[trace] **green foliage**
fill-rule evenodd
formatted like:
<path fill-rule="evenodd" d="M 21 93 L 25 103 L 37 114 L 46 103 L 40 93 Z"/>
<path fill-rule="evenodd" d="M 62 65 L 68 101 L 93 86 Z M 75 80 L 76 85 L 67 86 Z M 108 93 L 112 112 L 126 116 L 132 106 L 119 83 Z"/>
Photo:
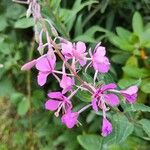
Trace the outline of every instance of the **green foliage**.
<path fill-rule="evenodd" d="M 25 29 L 26 28 L 32 27 L 34 24 L 33 19 L 31 18 L 23 18 L 19 19 L 16 23 L 15 21 L 15 28 Z"/>

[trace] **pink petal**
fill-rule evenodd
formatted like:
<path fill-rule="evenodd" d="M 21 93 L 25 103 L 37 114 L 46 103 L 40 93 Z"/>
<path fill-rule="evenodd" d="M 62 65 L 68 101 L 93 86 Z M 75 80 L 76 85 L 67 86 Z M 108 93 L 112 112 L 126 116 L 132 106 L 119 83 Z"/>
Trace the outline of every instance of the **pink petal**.
<path fill-rule="evenodd" d="M 83 60 L 79 60 L 80 65 L 83 67 L 85 65 L 86 65 L 87 60 L 84 58 Z"/>
<path fill-rule="evenodd" d="M 48 97 L 61 100 L 64 98 L 63 94 L 60 92 L 49 92 L 48 95 Z"/>
<path fill-rule="evenodd" d="M 62 50 L 62 54 L 66 57 L 68 58 L 72 58 L 73 54 L 72 53 L 73 46 L 71 42 L 68 41 L 67 43 L 61 43 Z"/>
<path fill-rule="evenodd" d="M 83 54 L 86 50 L 86 46 L 84 42 L 83 42 L 80 41 L 76 43 L 76 50 Z"/>
<path fill-rule="evenodd" d="M 96 53 L 96 54 L 98 57 L 105 56 L 106 52 L 105 47 L 101 46 L 99 46 L 98 48 L 97 46 Z"/>
<path fill-rule="evenodd" d="M 60 102 L 60 101 L 53 100 L 50 100 L 46 101 L 45 105 L 45 109 L 53 111 L 57 110 L 59 106 Z"/>
<path fill-rule="evenodd" d="M 41 87 L 42 86 L 46 83 L 47 77 L 49 74 L 50 73 L 47 73 L 39 72 L 37 79 L 38 77 L 38 83 Z"/>
<path fill-rule="evenodd" d="M 52 69 L 53 71 L 55 66 L 56 60 L 56 59 L 55 55 L 45 54 L 47 55 L 44 55 L 37 59 L 36 67 L 39 71 L 46 72 L 52 72 Z"/>
<path fill-rule="evenodd" d="M 95 97 L 92 101 L 92 108 L 97 112 L 98 112 L 97 99 Z"/>
<path fill-rule="evenodd" d="M 119 100 L 118 96 L 117 96 L 114 94 L 105 94 L 104 97 L 107 104 L 111 106 L 115 106 L 119 105 Z"/>
<path fill-rule="evenodd" d="M 60 83 L 60 87 L 64 89 L 63 90 L 62 94 L 64 94 L 72 89 L 72 88 L 74 84 L 74 80 L 72 78 L 68 77 L 65 75 L 64 76 L 63 74 L 62 79 Z"/>
<path fill-rule="evenodd" d="M 36 59 L 33 60 L 25 64 L 21 67 L 21 70 L 30 70 L 36 63 Z"/>
<path fill-rule="evenodd" d="M 94 69 L 99 71 L 101 73 L 107 73 L 108 72 L 110 68 L 110 64 L 109 61 L 106 57 L 102 57 L 94 56 L 93 59 L 93 65 Z"/>
<path fill-rule="evenodd" d="M 113 83 L 109 83 L 111 84 L 104 85 L 101 87 L 101 91 L 104 91 L 114 89 L 118 86 L 117 85 Z"/>
<path fill-rule="evenodd" d="M 62 116 L 61 120 L 64 125 L 65 123 L 68 128 L 72 128 L 76 125 L 78 121 L 77 121 L 79 114 L 75 112 L 76 113 L 70 112 L 68 112 Z"/>
<path fill-rule="evenodd" d="M 50 63 L 46 55 L 43 57 L 43 56 L 38 59 L 36 64 L 36 68 L 40 71 L 45 72 L 51 72 L 52 70 L 51 65 L 50 67 Z"/>
<path fill-rule="evenodd" d="M 136 94 L 138 90 L 138 87 L 136 86 L 133 86 L 129 87 L 129 88 L 125 90 L 121 90 L 121 93 L 130 94 L 128 95 Z"/>

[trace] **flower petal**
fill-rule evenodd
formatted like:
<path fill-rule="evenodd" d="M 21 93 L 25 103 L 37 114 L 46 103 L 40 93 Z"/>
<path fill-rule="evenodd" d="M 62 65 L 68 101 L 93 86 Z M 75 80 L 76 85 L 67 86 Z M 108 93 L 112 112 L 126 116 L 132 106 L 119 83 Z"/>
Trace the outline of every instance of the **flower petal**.
<path fill-rule="evenodd" d="M 64 125 L 65 123 L 68 128 L 72 128 L 77 124 L 77 120 L 79 115 L 77 112 L 70 112 L 72 111 L 68 112 L 62 116 L 61 120 Z"/>
<path fill-rule="evenodd" d="M 65 75 L 64 76 L 63 74 L 62 79 L 60 83 L 60 87 L 64 89 L 63 90 L 62 94 L 64 94 L 72 89 L 72 88 L 74 84 L 74 79 L 71 78 Z"/>
<path fill-rule="evenodd" d="M 42 56 L 37 60 L 36 67 L 39 71 L 46 72 L 51 72 L 52 70 L 52 68 L 51 68 L 49 60 L 45 54 L 44 56 Z"/>
<path fill-rule="evenodd" d="M 80 41 L 76 43 L 76 50 L 79 51 L 82 55 L 86 50 L 86 46 L 84 42 L 82 42 Z"/>
<path fill-rule="evenodd" d="M 21 67 L 21 70 L 30 70 L 36 63 L 36 59 L 33 60 L 25 64 Z"/>
<path fill-rule="evenodd" d="M 53 100 L 50 100 L 46 101 L 45 105 L 45 109 L 53 111 L 58 109 L 58 107 L 60 103 L 60 101 Z"/>
<path fill-rule="evenodd" d="M 118 96 L 117 96 L 114 94 L 105 94 L 104 97 L 107 104 L 111 106 L 115 106 L 119 105 L 119 101 L 120 103 Z"/>
<path fill-rule="evenodd" d="M 60 92 L 49 92 L 48 95 L 48 97 L 61 100 L 64 98 L 63 94 Z"/>
<path fill-rule="evenodd" d="M 121 90 L 121 93 L 130 94 L 128 95 L 136 94 L 138 90 L 138 87 L 136 86 L 132 86 L 130 87 L 125 90 Z"/>
<path fill-rule="evenodd" d="M 41 87 L 42 86 L 46 83 L 47 77 L 49 74 L 50 73 L 39 72 L 37 79 L 38 77 L 38 83 Z"/>
<path fill-rule="evenodd" d="M 66 42 L 68 43 L 61 43 L 62 53 L 65 57 L 69 58 L 69 59 L 73 57 L 72 51 L 73 47 L 72 43 L 68 41 Z"/>
<path fill-rule="evenodd" d="M 98 57 L 103 56 L 105 56 L 106 52 L 105 47 L 101 46 L 98 46 L 96 50 L 96 52 L 95 52 Z"/>
<path fill-rule="evenodd" d="M 117 85 L 113 83 L 109 83 L 111 84 L 104 85 L 101 87 L 101 91 L 106 91 L 107 90 L 114 89 L 118 86 Z"/>
<path fill-rule="evenodd" d="M 97 99 L 95 97 L 92 101 L 92 108 L 97 112 L 98 112 Z"/>

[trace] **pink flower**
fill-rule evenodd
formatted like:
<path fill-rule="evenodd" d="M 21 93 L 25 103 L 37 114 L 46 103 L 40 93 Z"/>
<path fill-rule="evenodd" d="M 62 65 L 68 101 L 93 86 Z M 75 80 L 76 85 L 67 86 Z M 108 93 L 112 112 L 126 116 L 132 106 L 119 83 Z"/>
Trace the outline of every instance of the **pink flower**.
<path fill-rule="evenodd" d="M 136 86 L 132 86 L 130 87 L 125 90 L 121 90 L 120 93 L 125 97 L 127 102 L 132 103 L 134 103 L 135 102 L 137 97 L 138 87 Z"/>
<path fill-rule="evenodd" d="M 86 47 L 85 43 L 81 42 L 80 41 L 75 44 L 70 43 L 72 42 L 66 41 L 64 43 L 64 40 L 61 44 L 62 49 L 62 53 L 65 57 L 66 59 L 70 59 L 75 58 L 78 62 L 79 60 L 80 65 L 83 66 L 86 64 L 86 55 L 85 50 L 86 52 Z"/>
<path fill-rule="evenodd" d="M 41 86 L 42 86 L 46 83 L 47 77 L 48 75 L 52 73 L 55 67 L 56 61 L 56 56 L 53 54 L 48 53 L 42 56 L 37 59 L 32 60 L 32 61 L 27 63 L 24 65 L 23 65 L 21 69 L 24 70 L 30 70 L 34 65 L 38 71 L 39 71 L 37 79 L 38 80 L 38 84 Z"/>
<path fill-rule="evenodd" d="M 62 75 L 62 80 L 60 82 L 60 87 L 63 88 L 62 94 L 64 94 L 72 89 L 72 88 L 75 83 L 73 78 L 72 80 L 72 78 L 67 76 L 68 75 L 63 74 L 65 75 Z"/>
<path fill-rule="evenodd" d="M 63 124 L 65 124 L 68 128 L 72 128 L 77 124 L 78 120 L 77 121 L 79 114 L 76 112 L 72 112 L 71 111 L 67 112 L 67 113 L 63 115 L 61 119 Z"/>
<path fill-rule="evenodd" d="M 50 99 L 46 101 L 45 106 L 45 107 L 47 110 L 56 111 L 55 114 L 57 116 L 59 116 L 59 113 L 61 109 L 63 114 L 64 113 L 65 113 L 71 110 L 72 106 L 72 105 L 69 99 L 66 97 L 60 92 L 51 92 L 47 94 L 49 95 L 48 96 Z"/>
<path fill-rule="evenodd" d="M 116 84 L 110 83 L 111 84 L 104 85 L 98 89 L 96 91 L 93 95 L 92 106 L 95 111 L 98 111 L 98 107 L 102 109 L 103 109 L 104 106 L 103 106 L 105 103 L 111 106 L 117 106 L 119 104 L 119 100 L 118 96 L 114 95 L 116 94 L 111 93 L 107 93 L 108 90 L 112 90 L 116 88 Z"/>
<path fill-rule="evenodd" d="M 101 135 L 104 137 L 108 136 L 112 131 L 112 124 L 105 118 L 103 118 L 102 125 L 102 131 Z"/>
<path fill-rule="evenodd" d="M 105 47 L 101 46 L 98 46 L 101 44 L 98 44 L 95 49 L 94 52 L 93 57 L 92 55 L 92 60 L 93 66 L 95 70 L 101 73 L 107 73 L 109 71 L 110 67 L 109 59 L 105 56 L 106 52 Z"/>

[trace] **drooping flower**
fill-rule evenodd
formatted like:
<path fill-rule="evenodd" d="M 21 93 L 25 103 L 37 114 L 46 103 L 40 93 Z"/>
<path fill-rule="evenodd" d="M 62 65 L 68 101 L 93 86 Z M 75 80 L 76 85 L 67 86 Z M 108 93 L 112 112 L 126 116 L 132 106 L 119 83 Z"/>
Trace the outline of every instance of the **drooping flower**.
<path fill-rule="evenodd" d="M 102 131 L 101 135 L 104 137 L 108 136 L 112 131 L 112 124 L 109 122 L 107 118 L 103 118 L 102 125 Z"/>
<path fill-rule="evenodd" d="M 120 93 L 125 97 L 127 102 L 130 103 L 134 103 L 135 102 L 137 97 L 138 87 L 136 86 L 132 86 L 130 87 L 125 90 L 121 90 Z"/>
<path fill-rule="evenodd" d="M 72 128 L 77 124 L 78 120 L 77 120 L 79 115 L 78 112 L 76 112 L 68 111 L 67 113 L 63 115 L 61 119 L 62 123 L 66 125 L 68 128 Z"/>
<path fill-rule="evenodd" d="M 117 95 L 116 97 L 116 95 L 112 93 L 108 93 L 109 90 L 112 90 L 116 88 L 116 84 L 111 83 L 109 84 L 101 86 L 99 89 L 98 88 L 94 94 L 93 93 L 92 106 L 95 111 L 98 111 L 98 107 L 99 108 L 103 109 L 103 107 L 105 103 L 111 106 L 117 106 L 119 103 L 119 99 Z"/>
<path fill-rule="evenodd" d="M 93 56 L 92 57 L 92 64 L 95 70 L 101 73 L 107 73 L 108 72 L 110 68 L 110 64 L 109 59 L 105 56 L 106 52 L 105 47 L 101 46 L 98 46 L 101 44 L 98 44 L 95 49 L 94 52 Z"/>
<path fill-rule="evenodd" d="M 80 65 L 83 66 L 86 64 L 86 55 L 88 55 L 84 52 L 86 51 L 86 46 L 84 42 L 80 42 L 80 41 L 75 44 L 76 43 L 72 44 L 71 42 L 67 41 L 63 42 L 61 44 L 62 49 L 62 53 L 65 57 L 66 59 L 70 59 L 75 58 L 78 62 L 79 60 Z"/>
<path fill-rule="evenodd" d="M 62 93 L 63 94 L 64 94 L 72 89 L 73 85 L 75 84 L 74 79 L 71 79 L 73 78 L 66 76 L 68 75 L 63 74 L 65 75 L 62 75 L 62 78 L 60 82 L 60 87 L 63 88 Z"/>
<path fill-rule="evenodd" d="M 70 111 L 72 107 L 72 105 L 71 101 L 60 92 L 50 92 L 49 91 L 48 96 L 50 99 L 46 101 L 45 106 L 46 109 L 52 111 L 56 111 L 55 114 L 56 116 L 60 116 L 59 115 L 60 110 L 62 110 L 62 113 L 66 113 Z"/>
<path fill-rule="evenodd" d="M 47 77 L 48 75 L 52 73 L 55 67 L 56 63 L 56 56 L 53 54 L 48 53 L 44 55 L 43 55 L 37 59 L 32 60 L 32 61 L 27 63 L 24 65 L 23 65 L 21 69 L 24 70 L 30 70 L 34 65 L 38 71 L 39 71 L 37 79 L 39 85 L 42 86 L 46 83 Z"/>

